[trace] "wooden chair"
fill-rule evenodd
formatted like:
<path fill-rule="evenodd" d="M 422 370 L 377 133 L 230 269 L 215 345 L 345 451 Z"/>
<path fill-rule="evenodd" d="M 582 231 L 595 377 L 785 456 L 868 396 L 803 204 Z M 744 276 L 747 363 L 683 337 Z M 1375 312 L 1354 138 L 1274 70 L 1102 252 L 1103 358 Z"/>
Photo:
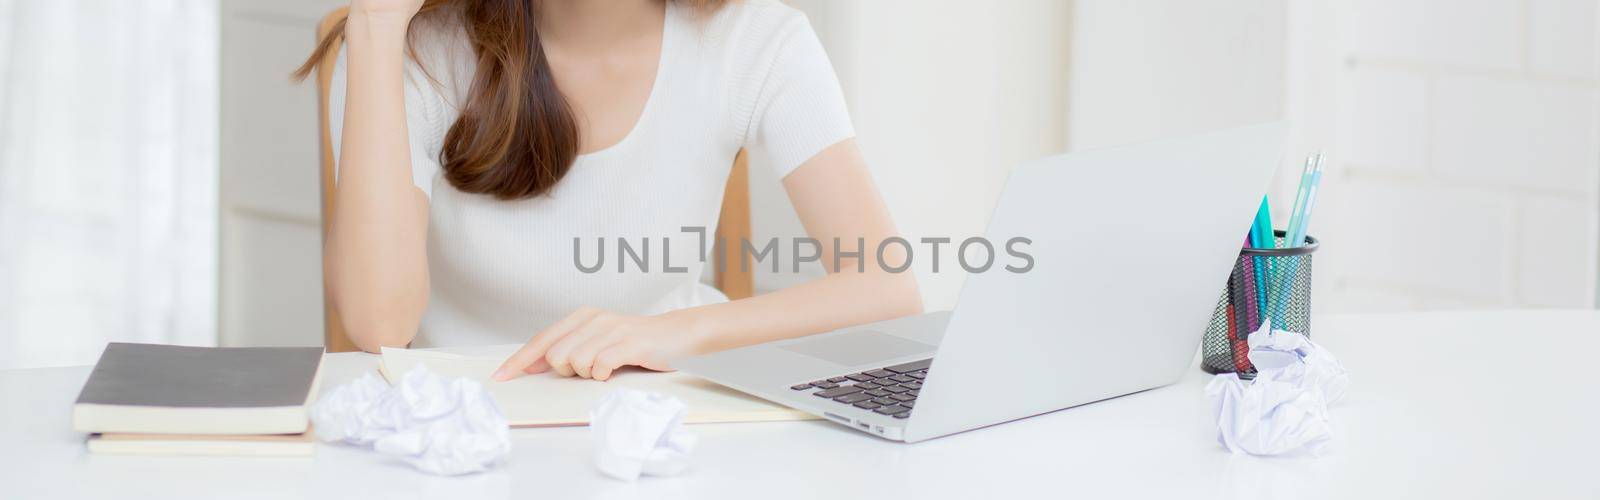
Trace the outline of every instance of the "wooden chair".
<path fill-rule="evenodd" d="M 738 242 L 750 239 L 750 215 L 747 155 L 741 150 L 737 155 L 728 178 L 714 241 L 730 243 L 730 256 L 739 249 Z M 334 204 L 334 159 L 329 119 L 329 89 L 338 49 L 337 45 L 317 66 L 316 77 L 318 92 L 321 150 L 320 173 L 322 224 L 322 233 L 325 242 L 329 225 L 328 216 Z M 714 266 L 714 285 L 732 300 L 753 296 L 753 272 L 732 265 Z M 327 278 L 324 274 L 325 343 L 329 352 L 356 351 L 356 347 L 345 333 L 338 313 L 328 296 Z M 323 18 L 316 27 L 318 41 L 347 16 L 347 8 L 338 8 Z"/>

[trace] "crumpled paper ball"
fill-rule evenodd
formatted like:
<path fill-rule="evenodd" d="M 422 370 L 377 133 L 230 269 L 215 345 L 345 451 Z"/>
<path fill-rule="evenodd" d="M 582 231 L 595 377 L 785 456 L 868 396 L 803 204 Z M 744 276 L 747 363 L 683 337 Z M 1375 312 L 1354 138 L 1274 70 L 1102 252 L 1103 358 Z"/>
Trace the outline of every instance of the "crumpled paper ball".
<path fill-rule="evenodd" d="M 1333 437 L 1328 407 L 1343 397 L 1349 385 L 1348 372 L 1332 354 L 1299 333 L 1270 329 L 1270 322 L 1248 336 L 1250 362 L 1258 369 L 1254 382 L 1246 382 L 1233 373 L 1218 374 L 1206 387 L 1217 421 L 1219 442 L 1233 452 L 1260 456 L 1305 453 L 1319 456 Z"/>
<path fill-rule="evenodd" d="M 341 385 L 323 395 L 311 409 L 311 417 L 317 437 L 324 441 L 339 441 L 360 446 L 371 445 L 376 451 L 396 456 L 424 472 L 443 475 L 456 475 L 484 471 L 503 460 L 510 452 L 509 423 L 491 396 L 480 383 L 463 377 L 447 378 L 434 373 L 420 365 L 407 372 L 394 387 L 369 372 L 357 380 Z"/>
<path fill-rule="evenodd" d="M 590 425 L 596 465 L 603 474 L 626 481 L 636 481 L 641 475 L 668 476 L 679 474 L 688 468 L 690 455 L 697 438 L 682 427 L 682 422 L 686 408 L 683 402 L 672 396 L 624 388 L 619 388 L 606 393 L 590 411 Z"/>

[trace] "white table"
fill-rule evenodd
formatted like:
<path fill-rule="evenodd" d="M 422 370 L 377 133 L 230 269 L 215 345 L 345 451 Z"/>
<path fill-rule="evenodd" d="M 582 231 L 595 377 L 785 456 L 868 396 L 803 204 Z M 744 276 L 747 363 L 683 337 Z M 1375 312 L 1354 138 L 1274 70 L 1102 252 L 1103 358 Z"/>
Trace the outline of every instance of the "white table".
<path fill-rule="evenodd" d="M 886 442 L 822 421 L 692 426 L 701 439 L 688 475 L 625 484 L 602 477 L 591 467 L 587 428 L 515 429 L 513 454 L 506 466 L 492 473 L 454 478 L 428 476 L 378 454 L 339 446 L 320 446 L 315 458 L 214 458 L 91 456 L 69 426 L 70 405 L 88 372 L 87 367 L 0 371 L 0 498 L 322 498 L 335 499 L 428 497 L 550 499 L 599 498 L 1068 498 L 1600 498 L 1600 363 L 1600 312 L 1559 311 L 1323 316 L 1315 323 L 1314 337 L 1341 357 L 1354 376 L 1350 395 L 1333 410 L 1339 433 L 1331 454 L 1319 459 L 1263 459 L 1230 455 L 1216 443 L 1202 388 L 1209 377 L 1198 370 L 1174 386 L 913 445 Z M 340 382 L 376 365 L 372 355 L 342 354 L 332 357 L 328 382 Z"/>

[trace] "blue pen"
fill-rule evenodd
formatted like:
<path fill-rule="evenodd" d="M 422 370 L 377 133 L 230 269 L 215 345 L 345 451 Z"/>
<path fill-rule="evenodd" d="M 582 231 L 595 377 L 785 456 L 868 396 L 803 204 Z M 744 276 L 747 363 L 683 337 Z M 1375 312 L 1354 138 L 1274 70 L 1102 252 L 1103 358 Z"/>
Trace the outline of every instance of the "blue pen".
<path fill-rule="evenodd" d="M 1291 207 L 1291 218 L 1286 230 L 1286 245 L 1291 248 L 1300 246 L 1304 243 L 1293 239 L 1293 234 L 1299 226 L 1303 217 L 1303 206 L 1312 178 L 1320 157 L 1320 153 L 1306 158 L 1301 178 L 1299 180 L 1298 187 L 1294 203 Z"/>
<path fill-rule="evenodd" d="M 1295 198 L 1291 210 L 1291 217 L 1285 232 L 1285 247 L 1290 248 L 1300 247 L 1304 241 L 1293 238 L 1296 230 L 1300 225 L 1304 215 L 1304 204 L 1314 172 L 1319 164 L 1320 154 L 1308 155 L 1305 160 L 1302 175 L 1299 180 Z M 1282 311 L 1288 298 L 1285 294 L 1289 293 L 1296 274 L 1296 266 L 1290 265 L 1287 283 L 1291 285 L 1274 294 L 1274 301 L 1276 305 L 1273 309 L 1275 321 L 1281 322 Z"/>
<path fill-rule="evenodd" d="M 1301 206 L 1295 209 L 1299 214 L 1298 219 L 1292 222 L 1287 234 L 1291 247 L 1297 247 L 1304 246 L 1310 219 L 1314 209 L 1323 169 L 1324 155 L 1316 154 L 1314 167 L 1311 172 L 1311 177 L 1307 183 L 1306 195 Z M 1292 284 L 1297 278 L 1298 265 L 1290 266 L 1289 285 L 1282 293 L 1291 293 Z M 1274 310 L 1281 316 L 1283 305 L 1288 297 L 1279 297 L 1278 308 Z"/>
<path fill-rule="evenodd" d="M 1296 227 L 1292 228 L 1293 234 L 1289 235 L 1298 246 L 1303 245 L 1308 231 L 1309 221 L 1314 210 L 1323 172 L 1322 166 L 1323 158 L 1319 155 L 1310 183 L 1299 223 Z"/>

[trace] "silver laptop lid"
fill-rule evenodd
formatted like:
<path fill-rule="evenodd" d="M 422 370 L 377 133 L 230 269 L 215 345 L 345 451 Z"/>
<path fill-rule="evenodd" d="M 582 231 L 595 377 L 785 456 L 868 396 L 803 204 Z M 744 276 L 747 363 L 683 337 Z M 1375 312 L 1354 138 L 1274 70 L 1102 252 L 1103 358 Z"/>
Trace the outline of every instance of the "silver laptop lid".
<path fill-rule="evenodd" d="M 1026 163 L 1012 171 L 988 226 L 987 237 L 1004 256 L 1003 243 L 1016 236 L 1032 239 L 1024 248 L 1034 259 L 1034 268 L 1020 274 L 997 268 L 969 276 L 905 433 L 906 441 L 917 441 L 1087 403 L 1172 383 L 1187 369 L 1281 155 L 1286 127 L 1272 123 L 1142 144 L 1055 156 Z"/>

